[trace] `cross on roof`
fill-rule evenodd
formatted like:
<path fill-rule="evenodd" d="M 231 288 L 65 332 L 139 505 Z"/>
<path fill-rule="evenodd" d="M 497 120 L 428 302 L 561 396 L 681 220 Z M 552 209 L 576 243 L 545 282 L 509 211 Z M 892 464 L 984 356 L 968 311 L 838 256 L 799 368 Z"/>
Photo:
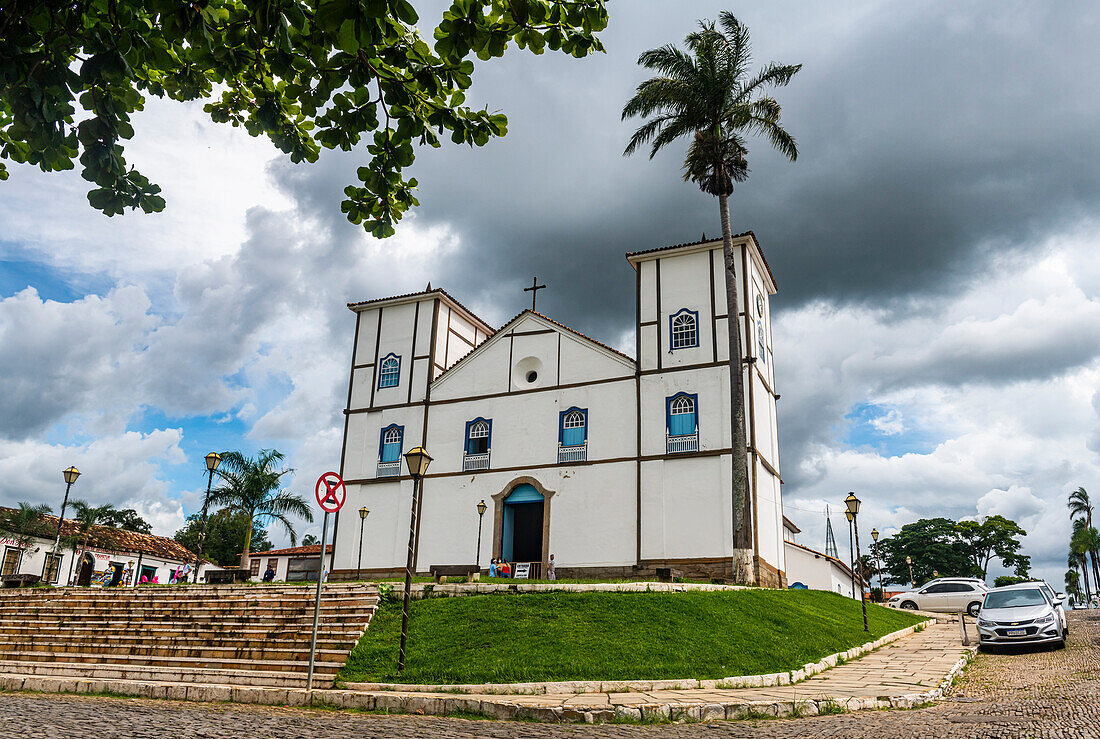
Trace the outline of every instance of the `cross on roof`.
<path fill-rule="evenodd" d="M 529 291 L 532 292 L 532 311 L 535 312 L 536 308 L 537 290 L 544 289 L 547 285 L 540 285 L 536 275 L 533 279 L 531 287 L 524 288 L 525 292 Z"/>

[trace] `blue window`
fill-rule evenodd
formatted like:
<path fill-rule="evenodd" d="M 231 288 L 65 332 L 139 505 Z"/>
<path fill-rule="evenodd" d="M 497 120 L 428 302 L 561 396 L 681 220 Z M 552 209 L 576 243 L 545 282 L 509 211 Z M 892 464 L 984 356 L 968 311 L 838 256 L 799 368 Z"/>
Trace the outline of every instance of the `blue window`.
<path fill-rule="evenodd" d="M 574 407 L 560 413 L 560 428 L 559 441 L 562 446 L 581 446 L 587 441 L 587 409 L 581 409 Z"/>
<path fill-rule="evenodd" d="M 391 425 L 381 430 L 379 458 L 380 462 L 399 462 L 401 454 L 403 438 L 403 426 Z"/>
<path fill-rule="evenodd" d="M 698 313 L 685 308 L 670 316 L 670 348 L 673 350 L 685 348 L 698 347 Z"/>
<path fill-rule="evenodd" d="M 697 434 L 697 395 L 690 395 L 683 392 L 667 399 L 667 418 L 668 432 L 670 436 L 685 436 Z"/>
<path fill-rule="evenodd" d="M 382 360 L 380 365 L 379 382 L 378 387 L 382 388 L 398 386 L 400 373 L 400 356 L 391 353 Z"/>
<path fill-rule="evenodd" d="M 482 418 L 467 422 L 466 429 L 466 455 L 473 455 L 485 454 L 489 452 L 491 445 L 491 420 L 487 420 Z"/>

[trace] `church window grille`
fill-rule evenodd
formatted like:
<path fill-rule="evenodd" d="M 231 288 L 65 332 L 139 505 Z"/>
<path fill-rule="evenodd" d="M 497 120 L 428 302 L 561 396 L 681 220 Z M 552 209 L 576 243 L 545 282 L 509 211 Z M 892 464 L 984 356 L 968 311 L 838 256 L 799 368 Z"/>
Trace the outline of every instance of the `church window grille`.
<path fill-rule="evenodd" d="M 666 453 L 676 453 L 698 451 L 698 433 L 697 396 L 681 393 L 667 399 L 667 426 Z"/>
<path fill-rule="evenodd" d="M 377 468 L 377 477 L 399 476 L 401 468 L 401 454 L 403 439 L 403 426 L 391 425 L 381 431 L 378 467 Z"/>
<path fill-rule="evenodd" d="M 559 450 L 559 463 L 585 461 L 587 457 L 586 451 L 587 439 L 587 409 L 580 409 L 574 407 L 560 413 Z"/>
<path fill-rule="evenodd" d="M 670 317 L 670 346 L 672 350 L 687 348 L 698 347 L 698 312 L 682 309 Z"/>
<path fill-rule="evenodd" d="M 480 418 L 467 422 L 466 431 L 465 453 L 463 464 L 463 471 L 488 469 L 491 446 L 491 420 Z"/>
<path fill-rule="evenodd" d="M 395 387 L 399 385 L 400 369 L 400 357 L 394 354 L 390 354 L 383 359 L 380 366 L 379 382 L 378 387 L 380 388 Z"/>

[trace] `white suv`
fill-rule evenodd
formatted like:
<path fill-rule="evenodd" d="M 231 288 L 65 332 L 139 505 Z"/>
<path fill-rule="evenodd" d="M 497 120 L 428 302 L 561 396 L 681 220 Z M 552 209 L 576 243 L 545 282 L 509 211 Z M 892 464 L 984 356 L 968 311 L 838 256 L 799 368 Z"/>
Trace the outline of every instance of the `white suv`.
<path fill-rule="evenodd" d="M 932 612 L 953 613 L 964 611 L 973 616 L 977 615 L 989 589 L 983 581 L 972 578 L 940 578 L 925 584 L 919 589 L 893 596 L 886 604 L 891 607 L 912 610 L 920 610 Z"/>

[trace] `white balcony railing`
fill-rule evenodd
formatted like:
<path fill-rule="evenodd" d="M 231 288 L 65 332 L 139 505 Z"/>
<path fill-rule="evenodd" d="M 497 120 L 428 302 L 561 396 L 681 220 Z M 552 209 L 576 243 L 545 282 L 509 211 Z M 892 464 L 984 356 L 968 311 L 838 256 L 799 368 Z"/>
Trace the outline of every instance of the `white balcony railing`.
<path fill-rule="evenodd" d="M 377 477 L 392 477 L 400 475 L 401 465 L 400 459 L 396 461 L 388 462 L 379 462 L 377 466 Z"/>
<path fill-rule="evenodd" d="M 673 454 L 698 451 L 699 447 L 698 440 L 698 433 L 690 435 L 682 436 L 666 436 L 666 454 Z"/>
<path fill-rule="evenodd" d="M 559 445 L 558 458 L 558 463 L 569 463 L 586 461 L 587 457 L 587 444 L 572 446 L 563 446 Z"/>
<path fill-rule="evenodd" d="M 463 461 L 463 471 L 476 471 L 489 469 L 490 454 L 488 452 L 480 454 L 465 454 Z"/>

